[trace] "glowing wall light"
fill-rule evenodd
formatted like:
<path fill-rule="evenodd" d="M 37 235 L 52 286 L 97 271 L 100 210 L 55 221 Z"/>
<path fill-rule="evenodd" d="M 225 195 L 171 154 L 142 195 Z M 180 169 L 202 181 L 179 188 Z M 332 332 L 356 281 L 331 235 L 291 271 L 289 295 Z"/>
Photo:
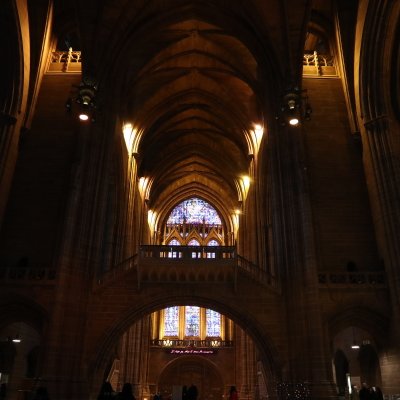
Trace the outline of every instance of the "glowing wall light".
<path fill-rule="evenodd" d="M 243 176 L 242 176 L 240 180 L 242 192 L 243 194 L 243 199 L 244 201 L 247 197 L 249 191 L 250 185 L 250 181 L 251 181 L 249 176 L 245 175 Z"/>
<path fill-rule="evenodd" d="M 249 131 L 248 145 L 249 147 L 249 154 L 256 156 L 258 153 L 260 147 L 264 132 L 264 129 L 262 125 L 258 124 L 254 124 L 254 129 Z"/>
<path fill-rule="evenodd" d="M 262 126 L 258 124 L 256 124 L 254 128 L 255 137 L 258 144 L 261 142 L 263 136 L 264 130 Z"/>
<path fill-rule="evenodd" d="M 153 234 L 154 234 L 156 224 L 157 214 L 155 211 L 149 210 L 148 211 L 148 224 L 152 235 Z"/>
<path fill-rule="evenodd" d="M 134 141 L 137 131 L 133 126 L 131 123 L 125 123 L 122 128 L 124 140 L 125 142 L 128 154 L 131 154 L 133 150 L 133 145 Z"/>
<path fill-rule="evenodd" d="M 248 192 L 250 185 L 250 177 L 246 175 L 242 177 L 242 181 L 243 185 L 245 191 Z"/>
<path fill-rule="evenodd" d="M 149 178 L 145 177 L 140 177 L 138 182 L 138 186 L 139 192 L 143 200 L 144 199 L 148 199 L 149 196 L 148 195 Z"/>
<path fill-rule="evenodd" d="M 234 237 L 236 238 L 239 227 L 240 216 L 241 212 L 239 209 L 235 209 L 233 214 L 232 215 L 233 229 Z"/>

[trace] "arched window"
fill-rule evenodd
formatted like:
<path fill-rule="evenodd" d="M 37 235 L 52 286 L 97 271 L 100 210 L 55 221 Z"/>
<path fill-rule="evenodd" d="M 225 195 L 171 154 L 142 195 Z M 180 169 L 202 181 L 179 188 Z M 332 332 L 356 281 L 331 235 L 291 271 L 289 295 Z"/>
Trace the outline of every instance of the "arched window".
<path fill-rule="evenodd" d="M 195 239 L 191 239 L 188 243 L 188 246 L 200 246 L 200 242 Z M 192 252 L 192 258 L 201 258 L 201 252 L 199 251 L 197 252 Z"/>
<path fill-rule="evenodd" d="M 201 199 L 197 198 L 192 198 L 182 202 L 175 207 L 172 211 L 167 221 L 167 225 L 174 224 L 181 224 L 186 223 L 190 224 L 203 223 L 210 224 L 221 225 L 221 220 L 216 210 L 207 202 Z"/>
<path fill-rule="evenodd" d="M 164 313 L 164 335 L 167 336 L 178 336 L 179 334 L 179 309 L 178 305 L 173 307 L 165 308 Z"/>
<path fill-rule="evenodd" d="M 169 245 L 174 239 L 180 242 L 179 244 L 183 246 L 205 246 L 211 241 L 213 245 L 219 246 L 225 244 L 224 235 L 224 226 L 220 217 L 216 209 L 206 201 L 199 198 L 194 197 L 183 201 L 174 207 L 170 213 L 166 223 L 163 228 L 164 230 L 163 243 Z M 201 257 L 198 253 L 194 253 L 193 258 Z"/>
<path fill-rule="evenodd" d="M 196 306 L 173 306 L 163 310 L 161 322 L 162 329 L 161 338 L 197 339 L 214 338 L 222 338 L 222 318 L 221 314 L 213 310 L 203 308 Z"/>
<path fill-rule="evenodd" d="M 219 246 L 220 244 L 214 239 L 212 240 L 210 240 L 207 244 L 207 246 Z M 216 253 L 214 252 L 207 252 L 207 258 L 216 258 Z"/>
<path fill-rule="evenodd" d="M 200 308 L 195 306 L 186 306 L 185 309 L 185 336 L 194 337 L 199 337 L 200 335 Z"/>
<path fill-rule="evenodd" d="M 180 252 L 178 251 L 169 251 L 168 254 L 168 258 L 180 258 Z M 177 239 L 173 239 L 168 242 L 169 247 L 170 246 L 180 246 L 181 244 Z"/>
<path fill-rule="evenodd" d="M 208 309 L 206 311 L 206 336 L 209 337 L 220 337 L 221 335 L 221 316 L 218 312 Z"/>

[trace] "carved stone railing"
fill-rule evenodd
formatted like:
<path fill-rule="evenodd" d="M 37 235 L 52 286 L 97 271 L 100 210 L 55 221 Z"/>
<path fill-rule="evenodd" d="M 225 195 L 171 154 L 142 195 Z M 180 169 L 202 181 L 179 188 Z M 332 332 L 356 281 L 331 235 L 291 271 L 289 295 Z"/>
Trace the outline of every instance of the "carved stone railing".
<path fill-rule="evenodd" d="M 175 262 L 191 260 L 207 260 L 208 262 L 212 262 L 216 260 L 220 261 L 236 259 L 236 248 L 233 246 L 180 246 L 162 245 L 158 246 L 150 245 L 144 245 L 140 247 L 139 256 L 139 260 L 151 259 L 172 260 Z"/>
<path fill-rule="evenodd" d="M 4 268 L 0 268 L 0 282 L 15 283 L 27 283 L 32 284 L 32 282 L 49 283 L 54 283 L 56 278 L 56 270 L 53 268 L 27 267 L 6 267 Z"/>
<path fill-rule="evenodd" d="M 123 273 L 132 269 L 136 266 L 137 262 L 137 253 L 119 263 L 109 270 L 96 277 L 95 282 L 96 286 L 101 285 L 116 279 L 123 274 Z"/>
<path fill-rule="evenodd" d="M 362 272 L 334 272 L 318 273 L 318 279 L 320 286 L 324 286 L 337 287 L 343 286 L 350 287 L 348 286 L 357 287 L 363 286 L 386 287 L 386 276 L 385 272 L 381 271 L 366 271 Z"/>
<path fill-rule="evenodd" d="M 163 245 L 157 246 L 145 245 L 140 247 L 137 266 L 138 282 L 139 287 L 144 283 L 186 283 L 231 284 L 236 287 L 236 249 L 232 246 L 169 246 Z"/>
<path fill-rule="evenodd" d="M 95 287 L 98 287 L 118 278 L 127 271 L 134 269 L 137 275 L 137 281 L 139 289 L 143 283 L 200 283 L 215 284 L 227 283 L 231 284 L 236 288 L 238 272 L 245 274 L 251 279 L 263 285 L 279 289 L 278 279 L 269 273 L 261 269 L 255 264 L 238 255 L 234 246 L 182 246 L 160 245 L 144 245 L 139 248 L 139 253 L 125 260 L 95 279 Z"/>
<path fill-rule="evenodd" d="M 70 72 L 74 73 L 81 72 L 81 61 L 82 63 L 81 55 L 81 51 L 73 51 L 71 47 L 68 51 L 53 51 L 50 55 L 50 60 L 48 68 L 48 72 Z"/>
<path fill-rule="evenodd" d="M 280 290 L 280 285 L 278 279 L 267 271 L 262 269 L 257 265 L 253 263 L 241 256 L 237 254 L 237 264 L 239 268 L 244 271 L 251 276 L 251 278 L 259 282 L 273 287 L 278 290 Z"/>
<path fill-rule="evenodd" d="M 165 338 L 167 339 L 156 339 L 150 341 L 150 345 L 154 347 L 173 348 L 229 348 L 233 347 L 233 341 L 225 340 L 221 340 L 217 338 L 213 339 L 206 339 L 202 340 L 198 339 L 171 339 Z"/>
<path fill-rule="evenodd" d="M 333 56 L 329 55 L 322 55 L 316 52 L 309 54 L 303 54 L 303 76 L 337 76 L 337 72 Z"/>

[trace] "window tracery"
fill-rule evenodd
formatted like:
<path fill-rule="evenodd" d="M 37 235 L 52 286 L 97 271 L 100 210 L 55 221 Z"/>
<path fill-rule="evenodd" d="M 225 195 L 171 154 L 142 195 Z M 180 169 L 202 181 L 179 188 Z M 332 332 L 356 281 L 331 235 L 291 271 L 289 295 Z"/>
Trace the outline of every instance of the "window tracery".
<path fill-rule="evenodd" d="M 163 243 L 174 245 L 205 246 L 211 242 L 220 245 L 224 245 L 224 228 L 220 217 L 216 209 L 210 204 L 204 200 L 194 197 L 180 203 L 174 207 L 170 214 L 164 227 L 164 238 Z"/>
<path fill-rule="evenodd" d="M 162 316 L 162 322 L 163 328 L 161 336 L 163 338 L 177 338 L 184 339 L 189 338 L 193 339 L 218 338 L 223 338 L 222 325 L 223 316 L 219 313 L 210 309 L 206 309 L 196 306 L 174 306 L 163 309 Z"/>
<path fill-rule="evenodd" d="M 207 202 L 201 199 L 195 197 L 190 199 L 185 200 L 176 206 L 172 211 L 167 221 L 167 224 L 184 224 L 182 223 L 195 224 L 202 223 L 220 225 L 222 224 L 221 220 L 216 210 Z"/>

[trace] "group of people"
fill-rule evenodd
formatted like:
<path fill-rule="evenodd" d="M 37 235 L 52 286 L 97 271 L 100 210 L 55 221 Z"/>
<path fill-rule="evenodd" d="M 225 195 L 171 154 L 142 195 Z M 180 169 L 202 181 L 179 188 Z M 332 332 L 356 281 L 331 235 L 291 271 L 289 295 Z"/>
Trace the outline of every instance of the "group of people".
<path fill-rule="evenodd" d="M 352 399 L 355 400 L 382 400 L 384 399 L 383 394 L 380 388 L 376 386 L 374 386 L 370 387 L 367 383 L 363 383 L 359 391 L 356 386 L 353 387 Z"/>
<path fill-rule="evenodd" d="M 106 400 L 110 399 L 121 400 L 135 400 L 133 393 L 132 385 L 129 383 L 125 383 L 122 388 L 121 392 L 118 392 L 120 393 L 114 391 L 110 382 L 106 381 L 107 382 L 104 382 L 102 386 L 99 394 L 97 398 L 97 400 Z"/>

